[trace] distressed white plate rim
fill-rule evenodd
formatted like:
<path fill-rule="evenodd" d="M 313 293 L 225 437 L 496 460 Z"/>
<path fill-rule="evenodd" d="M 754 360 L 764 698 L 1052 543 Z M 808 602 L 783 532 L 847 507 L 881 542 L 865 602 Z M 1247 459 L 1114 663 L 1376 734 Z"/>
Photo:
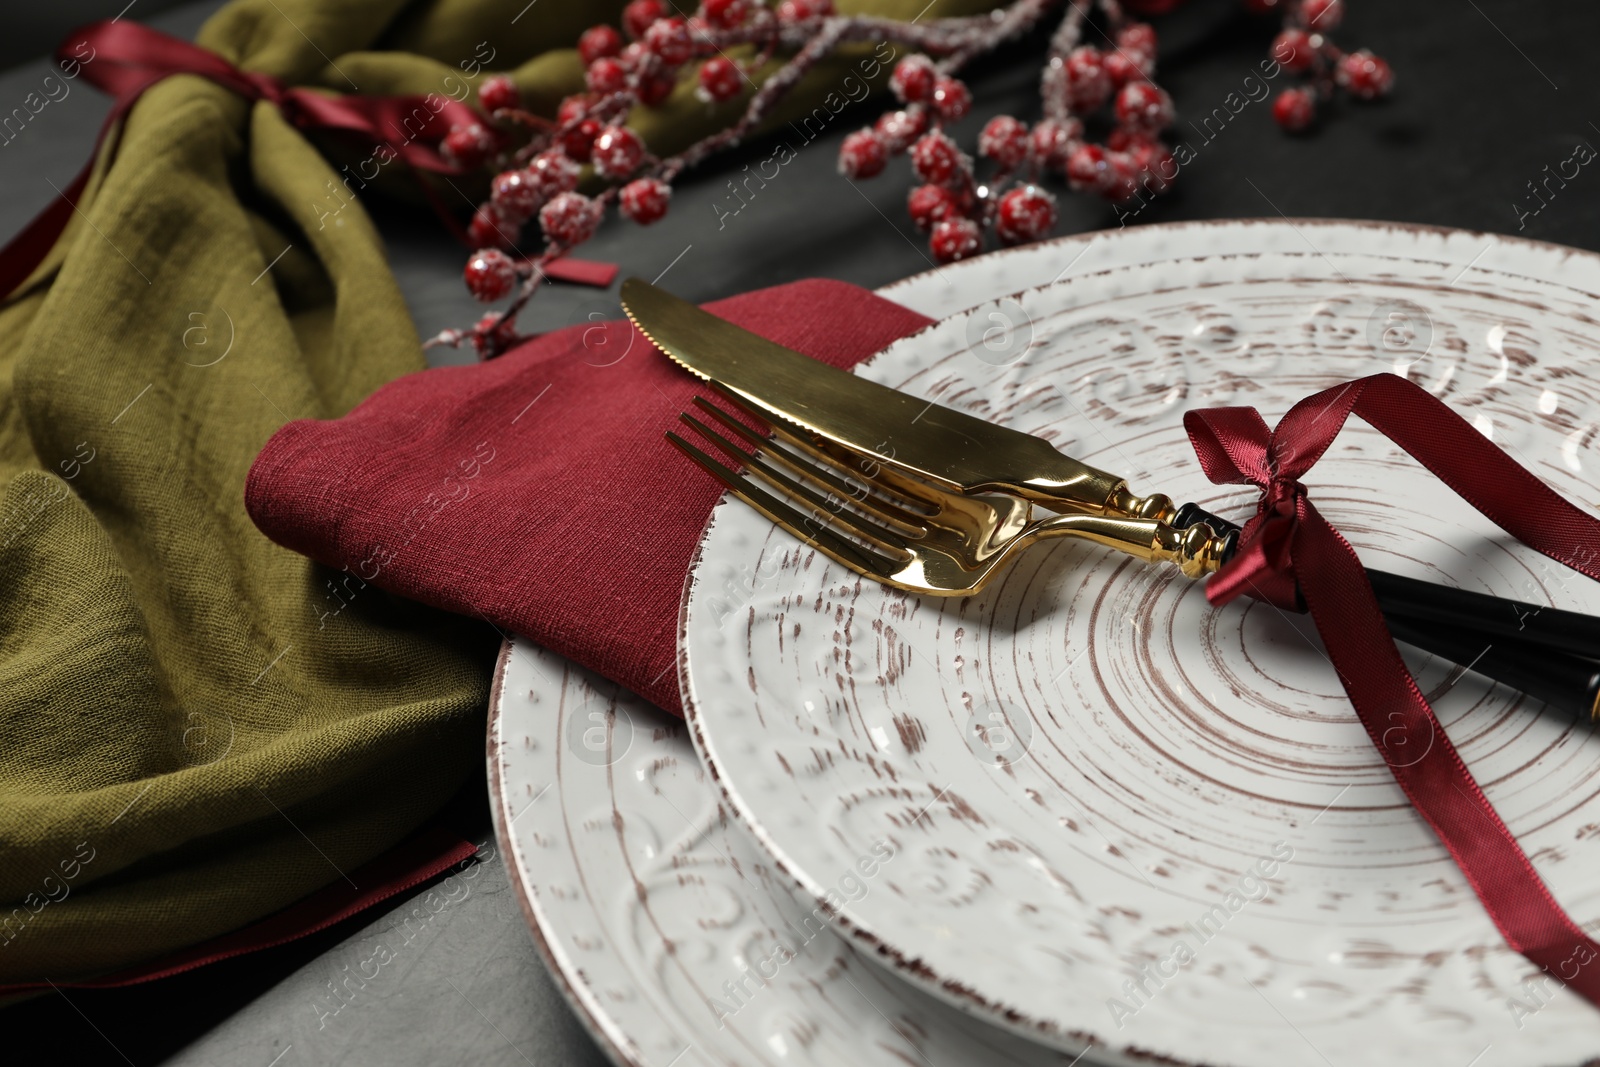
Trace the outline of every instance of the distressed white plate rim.
<path fill-rule="evenodd" d="M 1438 845 L 1425 836 L 1361 737 L 1330 676 L 1269 694 L 1274 729 L 1299 718 L 1318 753 L 1346 764 L 1296 771 L 1247 698 L 1223 727 L 1261 736 L 1259 751 L 1161 736 L 1173 752 L 1263 764 L 1279 776 L 1263 802 L 1313 827 L 1332 811 L 1299 863 L 1351 897 L 1341 934 L 1293 944 L 1274 912 L 1287 904 L 1301 925 L 1332 905 L 1280 873 L 1286 862 L 1257 825 L 1228 840 L 1231 880 L 1211 856 L 1184 855 L 1176 840 L 1218 827 L 1158 827 L 1160 842 L 1122 836 L 1144 801 L 1114 800 L 1109 835 L 1094 827 L 1070 791 L 1045 801 L 1039 785 L 1076 772 L 1066 754 L 1035 753 L 999 774 L 967 755 L 954 712 L 930 723 L 906 711 L 949 690 L 916 672 L 973 657 L 935 623 L 944 616 L 992 635 L 995 612 L 1030 609 L 1093 637 L 1103 602 L 1164 625 L 1158 641 L 1107 630 L 1087 692 L 1148 705 L 1149 678 L 1105 679 L 1127 665 L 1110 641 L 1135 639 L 1145 660 L 1182 675 L 1196 665 L 1264 687 L 1284 679 L 1280 630 L 1258 612 L 1207 613 L 1194 586 L 1133 579 L 1132 567 L 1062 547 L 1054 569 L 1019 564 L 1016 580 L 956 610 L 859 582 L 727 499 L 713 513 L 686 596 L 680 667 L 696 744 L 733 809 L 800 888 L 823 900 L 863 834 L 900 831 L 902 846 L 942 818 L 931 846 L 917 838 L 917 867 L 885 864 L 880 891 L 829 903 L 848 932 L 929 993 L 1058 1047 L 1119 1063 L 1153 1057 L 1253 1067 L 1317 1053 L 1378 1063 L 1467 1061 L 1497 1046 L 1499 1064 L 1570 1065 L 1591 1056 L 1600 1019 L 1569 993 L 1518 986 L 1530 967 L 1505 949 Z M 1281 372 L 1266 364 L 1234 379 L 1176 380 L 1147 333 L 1185 315 L 1198 362 L 1305 355 L 1306 345 L 1350 356 L 1385 300 L 1413 309 L 1432 300 L 1461 318 L 1435 317 L 1439 356 L 1419 374 L 1498 434 L 1534 450 L 1534 467 L 1568 493 L 1592 488 L 1595 397 L 1577 354 L 1593 352 L 1600 263 L 1589 254 L 1507 238 L 1396 225 L 1286 222 L 1166 226 L 1079 242 L 1067 282 L 1016 297 L 1040 323 L 1087 313 L 1072 353 L 1038 349 L 1091 386 L 1081 407 L 1103 414 L 1107 446 L 1079 442 L 1075 455 L 1125 470 L 1129 451 L 1163 469 L 1140 483 L 1214 504 L 1225 497 L 1181 462 L 1168 415 L 1196 403 L 1261 401 L 1269 420 L 1316 385 L 1385 368 L 1343 359 Z M 1569 853 L 1593 839 L 1579 806 L 1552 813 L 1540 785 L 1579 786 L 1596 778 L 1596 742 L 1555 729 L 1524 702 L 1469 678 L 1450 691 L 1465 710 L 1440 714 L 1561 899 L 1580 922 L 1600 918 L 1600 895 L 1575 878 Z M 1318 498 L 1374 564 L 1440 575 L 1593 611 L 1600 598 L 1494 541 L 1461 545 L 1485 532 L 1409 471 L 1405 499 L 1371 510 L 1393 458 L 1371 435 L 1352 428 L 1353 455 Z M 1027 387 L 1001 372 L 999 385 L 951 365 L 981 308 L 897 343 L 861 371 L 993 417 L 1061 428 L 1064 418 L 1028 408 Z M 856 636 L 821 625 L 812 598 L 838 621 L 859 602 L 877 607 L 879 675 L 849 680 L 891 691 L 904 679 L 921 691 L 873 706 L 839 680 L 838 708 L 806 692 L 807 676 L 759 677 L 825 663 Z M 1242 900 L 1226 933 L 1175 963 L 1176 900 L 1228 902 Z M 1140 730 L 1170 727 L 1146 706 L 1127 713 L 1108 700 L 1073 707 L 1117 718 L 1132 732 L 1090 744 L 1085 733 L 1065 737 L 1074 758 L 1129 759 Z M 1106 344 L 1152 362 L 1147 381 L 1128 383 L 1077 350 Z M 883 626 L 921 612 L 931 630 L 914 631 L 884 660 Z M 1323 283 L 1302 320 L 1285 332 L 1282 311 L 1305 282 Z M 1028 708 L 1007 720 L 1033 722 L 1040 738 L 1084 726 Z M 1050 820 L 1084 840 L 1099 836 L 1111 861 L 1051 837 Z M 1415 913 L 1374 903 L 1398 888 L 1431 895 Z M 1224 803 L 1252 774 L 1191 796 L 1190 804 Z M 1161 800 L 1173 821 L 1185 818 L 1183 772 Z M 1442 507 L 1450 517 L 1437 537 L 1412 546 L 1423 520 Z M 1102 794 L 1134 787 L 1125 766 L 1092 782 Z M 735 628 L 717 592 L 747 586 Z M 1004 704 L 1033 672 L 989 681 Z M 1121 302 L 1129 310 L 1097 336 L 1094 316 Z M 1076 581 L 1084 619 L 1054 600 Z M 1443 684 L 1446 670 L 1419 657 L 1425 687 Z M 1033 939 L 1060 957 L 1057 971 L 1025 942 L 1030 920 Z M 792 769 L 810 759 L 817 785 L 808 793 Z M 985 893 L 1013 911 L 1002 922 L 980 906 Z M 1415 852 L 1427 881 L 1383 847 Z M 1254 858 L 1277 881 L 1243 883 Z M 1156 890 L 1149 877 L 1177 878 L 1184 892 Z M 1427 947 L 1440 922 L 1457 941 Z M 1168 978 L 1139 978 L 1139 960 Z M 1076 553 L 1083 567 L 1066 573 L 1060 561 Z M 1191 715 L 1192 736 L 1215 724 Z M 1264 672 L 1251 655 L 1282 661 Z M 1365 863 L 1340 866 L 1343 848 Z M 1208 625 L 1207 644 L 1185 636 Z"/>

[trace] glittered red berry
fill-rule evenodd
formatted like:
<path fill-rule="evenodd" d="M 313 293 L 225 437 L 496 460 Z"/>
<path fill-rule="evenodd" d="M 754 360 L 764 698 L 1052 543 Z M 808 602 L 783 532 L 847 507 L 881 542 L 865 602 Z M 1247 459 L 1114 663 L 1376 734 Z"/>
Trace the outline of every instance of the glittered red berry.
<path fill-rule="evenodd" d="M 968 169 L 969 165 L 955 142 L 941 132 L 935 131 L 922 136 L 912 147 L 911 154 L 913 168 L 918 176 L 925 182 L 944 185 L 952 184 L 959 175 Z"/>
<path fill-rule="evenodd" d="M 875 123 L 874 129 L 890 153 L 897 154 L 903 152 L 927 130 L 927 120 L 925 111 L 918 110 L 899 110 L 883 113 Z"/>
<path fill-rule="evenodd" d="M 1300 18 L 1307 28 L 1315 32 L 1322 33 L 1330 32 L 1339 26 L 1344 16 L 1344 6 L 1341 0 L 1302 0 Z"/>
<path fill-rule="evenodd" d="M 621 51 L 625 43 L 619 31 L 610 25 L 600 24 L 590 28 L 581 35 L 578 42 L 578 50 L 581 61 L 586 67 L 601 58 L 617 56 Z"/>
<path fill-rule="evenodd" d="M 1045 119 L 1036 125 L 1030 135 L 1032 157 L 1044 168 L 1063 170 L 1069 157 L 1082 142 L 1084 131 L 1082 122 L 1074 117 L 1065 120 Z"/>
<path fill-rule="evenodd" d="M 1170 97 L 1163 89 L 1147 81 L 1129 83 L 1118 93 L 1115 108 L 1118 121 L 1129 130 L 1145 134 L 1154 135 L 1170 126 L 1174 118 L 1174 107 Z"/>
<path fill-rule="evenodd" d="M 1062 84 L 1066 105 L 1070 110 L 1081 113 L 1094 111 L 1104 104 L 1112 92 L 1111 80 L 1105 71 L 1100 52 L 1091 47 L 1085 46 L 1076 49 L 1067 56 L 1060 67 Z"/>
<path fill-rule="evenodd" d="M 1102 195 L 1114 203 L 1120 203 L 1131 199 L 1137 191 L 1142 174 L 1139 162 L 1133 154 L 1125 151 L 1111 151 L 1106 154 L 1108 169 L 1105 187 L 1101 191 Z"/>
<path fill-rule="evenodd" d="M 941 77 L 936 80 L 931 99 L 932 106 L 945 121 L 956 121 L 966 116 L 970 112 L 972 101 L 970 91 L 964 83 L 954 78 Z"/>
<path fill-rule="evenodd" d="M 621 189 L 619 196 L 619 207 L 622 214 L 632 221 L 641 225 L 651 224 L 664 216 L 668 208 L 671 196 L 671 189 L 666 183 L 654 178 L 641 178 L 630 182 Z"/>
<path fill-rule="evenodd" d="M 610 126 L 602 130 L 593 143 L 591 159 L 597 173 L 604 178 L 619 180 L 627 177 L 638 167 L 645 153 L 645 147 L 641 138 L 631 129 L 621 126 Z"/>
<path fill-rule="evenodd" d="M 622 14 L 623 27 L 628 36 L 636 40 L 642 38 L 651 25 L 668 14 L 668 6 L 665 0 L 633 0 L 624 7 Z"/>
<path fill-rule="evenodd" d="M 569 191 L 575 188 L 581 175 L 581 168 L 562 151 L 545 151 L 530 161 L 525 170 L 539 193 L 541 202 L 547 201 L 562 192 Z"/>
<path fill-rule="evenodd" d="M 1089 192 L 1104 192 L 1114 179 L 1105 149 L 1098 145 L 1082 144 L 1072 151 L 1066 162 L 1065 173 L 1071 187 L 1075 190 Z"/>
<path fill-rule="evenodd" d="M 701 16 L 707 24 L 715 28 L 730 29 L 741 25 L 750 13 L 750 0 L 703 0 L 700 11 Z"/>
<path fill-rule="evenodd" d="M 841 145 L 838 161 L 839 172 L 851 180 L 871 178 L 882 172 L 889 156 L 887 148 L 872 128 L 864 128 L 847 135 Z"/>
<path fill-rule="evenodd" d="M 594 106 L 598 99 L 593 93 L 581 93 L 565 97 L 558 107 L 556 118 L 558 124 L 564 126 L 581 118 Z"/>
<path fill-rule="evenodd" d="M 1393 73 L 1387 62 L 1367 50 L 1345 55 L 1339 62 L 1337 81 L 1354 96 L 1363 100 L 1374 100 L 1386 95 L 1393 86 Z"/>
<path fill-rule="evenodd" d="M 539 212 L 539 222 L 548 239 L 558 246 L 569 248 L 582 243 L 590 238 L 598 227 L 603 213 L 602 205 L 586 196 L 573 192 L 564 192 L 545 205 Z"/>
<path fill-rule="evenodd" d="M 943 219 L 935 224 L 930 235 L 930 250 L 937 263 L 946 264 L 967 258 L 977 253 L 981 248 L 981 231 L 976 222 L 967 218 L 960 217 Z"/>
<path fill-rule="evenodd" d="M 647 106 L 656 106 L 666 100 L 676 88 L 676 78 L 670 74 L 662 73 L 655 73 L 642 78 L 637 90 L 639 100 Z"/>
<path fill-rule="evenodd" d="M 1129 141 L 1123 149 L 1132 160 L 1138 172 L 1140 184 L 1157 193 L 1164 192 L 1170 187 L 1178 172 L 1178 166 L 1170 149 L 1160 140 L 1152 138 L 1137 138 Z"/>
<path fill-rule="evenodd" d="M 502 298 L 510 293 L 517 280 L 517 273 L 513 261 L 502 251 L 492 248 L 478 250 L 468 260 L 463 273 L 464 280 L 468 289 L 475 298 L 484 302 L 491 302 Z"/>
<path fill-rule="evenodd" d="M 519 107 L 521 102 L 519 91 L 512 79 L 504 75 L 495 75 L 483 80 L 478 89 L 478 98 L 480 106 L 487 111 L 491 112 Z"/>
<path fill-rule="evenodd" d="M 1284 129 L 1290 132 L 1299 132 L 1309 127 L 1315 119 L 1315 101 L 1311 92 L 1303 89 L 1287 89 L 1278 95 L 1272 104 L 1272 113 L 1275 121 Z"/>
<path fill-rule="evenodd" d="M 468 225 L 468 235 L 473 244 L 481 248 L 508 248 L 515 243 L 520 231 L 520 225 L 502 217 L 491 203 L 485 203 L 478 208 Z"/>
<path fill-rule="evenodd" d="M 492 312 L 481 317 L 472 329 L 472 343 L 483 359 L 492 358 L 504 352 L 515 343 L 518 337 L 514 322 L 501 312 Z"/>
<path fill-rule="evenodd" d="M 1158 37 L 1153 27 L 1147 23 L 1130 23 L 1119 30 L 1116 36 L 1117 51 L 1154 59 L 1158 49 Z"/>
<path fill-rule="evenodd" d="M 938 185 L 924 184 L 911 189 L 907 202 L 908 212 L 913 222 L 920 230 L 927 231 L 943 219 L 959 217 L 964 214 L 963 205 L 959 197 L 948 189 Z"/>
<path fill-rule="evenodd" d="M 705 100 L 712 102 L 725 101 L 731 99 L 740 93 L 743 83 L 743 79 L 736 64 L 725 56 L 716 56 L 707 60 L 700 68 L 698 94 Z"/>
<path fill-rule="evenodd" d="M 1037 240 L 1048 234 L 1057 221 L 1056 204 L 1053 196 L 1039 187 L 1030 184 L 1009 190 L 1000 197 L 996 217 L 996 235 L 1004 244 L 1017 244 Z"/>
<path fill-rule="evenodd" d="M 1142 80 L 1147 77 L 1147 72 L 1134 56 L 1128 53 L 1118 51 L 1106 54 L 1102 61 L 1103 70 L 1114 88 L 1119 88 L 1132 82 Z"/>
<path fill-rule="evenodd" d="M 694 48 L 686 20 L 680 17 L 669 17 L 657 21 L 648 28 L 642 39 L 644 43 L 664 64 L 674 67 L 682 65 L 692 57 Z"/>
<path fill-rule="evenodd" d="M 622 91 L 627 85 L 627 70 L 617 58 L 605 57 L 597 60 L 589 65 L 585 74 L 586 85 L 593 92 L 606 95 Z"/>
<path fill-rule="evenodd" d="M 939 76 L 931 61 L 920 55 L 911 55 L 900 61 L 893 71 L 890 81 L 891 89 L 902 102 L 909 103 L 927 102 L 932 96 Z"/>
<path fill-rule="evenodd" d="M 1286 70 L 1295 73 L 1302 73 L 1310 69 L 1314 64 L 1317 53 L 1310 34 L 1300 29 L 1290 28 L 1283 31 L 1276 37 L 1271 47 L 1271 57 Z"/>
<path fill-rule="evenodd" d="M 504 172 L 495 176 L 491 183 L 491 203 L 500 216 L 518 225 L 531 217 L 547 199 L 538 184 L 527 171 L 518 169 Z"/>
<path fill-rule="evenodd" d="M 777 10 L 777 16 L 781 22 L 791 24 L 803 22 L 815 18 L 832 16 L 836 11 L 832 0 L 783 0 Z"/>
<path fill-rule="evenodd" d="M 601 131 L 602 127 L 598 120 L 585 118 L 579 121 L 560 135 L 559 140 L 562 150 L 567 156 L 577 162 L 588 162 L 591 155 L 594 141 Z"/>
<path fill-rule="evenodd" d="M 979 154 L 1008 170 L 1021 166 L 1028 159 L 1030 146 L 1030 135 L 1027 125 L 1011 116 L 1001 115 L 993 118 L 985 125 L 979 136 L 978 145 Z"/>
<path fill-rule="evenodd" d="M 454 125 L 440 143 L 440 151 L 446 160 L 462 170 L 473 170 L 484 164 L 496 147 L 496 140 L 489 130 L 480 124 Z"/>

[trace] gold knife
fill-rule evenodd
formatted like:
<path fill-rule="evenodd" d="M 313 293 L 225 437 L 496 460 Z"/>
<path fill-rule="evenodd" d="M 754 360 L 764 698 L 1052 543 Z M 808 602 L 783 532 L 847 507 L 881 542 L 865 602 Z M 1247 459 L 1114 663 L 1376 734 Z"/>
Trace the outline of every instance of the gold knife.
<path fill-rule="evenodd" d="M 628 278 L 621 287 L 621 304 L 630 321 L 656 346 L 691 373 L 726 388 L 759 409 L 839 445 L 953 491 L 1010 493 L 1053 511 L 1083 512 L 1173 522 L 1178 512 L 1167 495 L 1134 496 L 1124 479 L 1060 453 L 1047 441 L 895 390 L 833 367 L 756 335 L 638 278 Z"/>

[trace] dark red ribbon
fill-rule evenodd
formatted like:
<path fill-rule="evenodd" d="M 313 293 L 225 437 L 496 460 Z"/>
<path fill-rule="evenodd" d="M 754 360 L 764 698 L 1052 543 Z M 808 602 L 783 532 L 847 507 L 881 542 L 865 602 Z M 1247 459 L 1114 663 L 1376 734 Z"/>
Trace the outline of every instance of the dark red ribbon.
<path fill-rule="evenodd" d="M 1230 407 L 1187 412 L 1184 424 L 1206 475 L 1215 483 L 1253 484 L 1263 490 L 1257 513 L 1244 527 L 1235 557 L 1208 581 L 1207 598 L 1219 606 L 1244 593 L 1298 611 L 1298 588 L 1359 718 L 1412 804 L 1445 844 L 1510 947 L 1600 1007 L 1600 948 L 1560 907 L 1459 756 L 1397 651 L 1361 563 L 1348 542 L 1318 513 L 1300 479 L 1322 456 L 1353 413 L 1395 442 L 1492 521 L 1521 542 L 1592 578 L 1600 579 L 1600 522 L 1566 501 L 1427 391 L 1394 374 L 1377 374 L 1302 399 L 1271 431 L 1255 408 Z"/>
<path fill-rule="evenodd" d="M 96 142 L 102 142 L 147 88 L 174 74 L 193 74 L 209 79 L 247 99 L 272 101 L 292 125 L 303 130 L 341 130 L 373 146 L 386 146 L 412 169 L 444 174 L 462 173 L 440 154 L 438 144 L 454 125 L 481 122 L 476 111 L 448 96 L 335 96 L 286 85 L 273 76 L 240 70 L 216 54 L 188 42 L 135 23 L 112 20 L 93 23 L 72 32 L 58 49 L 55 57 L 64 70 L 75 66 L 87 82 L 115 97 Z M 0 300 L 13 293 L 47 255 L 63 231 L 87 185 L 93 166 L 92 157 L 68 188 L 0 251 Z M 589 285 L 608 286 L 616 272 L 615 266 L 562 257 L 543 268 L 548 277 Z M 430 203 L 464 244 L 466 233 L 423 182 Z"/>

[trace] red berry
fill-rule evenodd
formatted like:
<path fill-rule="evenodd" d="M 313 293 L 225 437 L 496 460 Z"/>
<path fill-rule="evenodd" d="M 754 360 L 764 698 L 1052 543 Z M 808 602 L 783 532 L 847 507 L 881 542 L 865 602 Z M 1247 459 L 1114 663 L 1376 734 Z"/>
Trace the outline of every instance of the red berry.
<path fill-rule="evenodd" d="M 971 108 L 972 100 L 970 92 L 964 83 L 954 78 L 942 77 L 936 81 L 932 96 L 932 105 L 942 118 L 947 121 L 956 121 L 966 116 Z"/>
<path fill-rule="evenodd" d="M 942 132 L 936 131 L 927 134 L 916 141 L 911 150 L 913 169 L 924 182 L 943 185 L 952 185 L 958 175 L 969 170 L 970 165 L 955 143 Z"/>
<path fill-rule="evenodd" d="M 911 55 L 902 60 L 895 68 L 891 76 L 891 89 L 902 102 L 909 103 L 926 102 L 932 97 L 938 77 L 937 71 L 931 61 L 920 55 Z"/>
<path fill-rule="evenodd" d="M 693 42 L 686 21 L 679 17 L 662 18 L 650 26 L 642 38 L 645 45 L 668 66 L 677 67 L 688 61 L 693 55 Z"/>
<path fill-rule="evenodd" d="M 648 225 L 662 218 L 670 205 L 671 189 L 666 183 L 654 178 L 641 178 L 630 182 L 621 189 L 619 197 L 620 212 L 632 221 L 641 225 Z"/>
<path fill-rule="evenodd" d="M 491 302 L 502 298 L 510 293 L 517 280 L 517 273 L 513 261 L 502 251 L 492 248 L 478 250 L 468 260 L 463 273 L 464 280 L 471 294 L 480 301 Z"/>
<path fill-rule="evenodd" d="M 601 24 L 590 28 L 581 35 L 578 42 L 578 50 L 581 62 L 587 67 L 600 58 L 616 56 L 622 50 L 624 43 L 622 36 L 615 28 L 609 25 Z"/>
<path fill-rule="evenodd" d="M 1070 53 L 1059 68 L 1062 80 L 1062 89 L 1068 109 L 1082 113 L 1095 111 L 1110 97 L 1112 90 L 1111 80 L 1104 67 L 1100 53 L 1092 47 L 1082 46 Z"/>
<path fill-rule="evenodd" d="M 1037 240 L 1046 235 L 1056 224 L 1056 204 L 1053 196 L 1036 186 L 1030 184 L 1009 190 L 1000 198 L 996 219 L 996 234 L 1003 243 L 1014 244 Z"/>
<path fill-rule="evenodd" d="M 541 153 L 528 163 L 526 171 L 538 192 L 542 203 L 561 193 L 576 188 L 582 169 L 561 151 L 550 150 Z"/>
<path fill-rule="evenodd" d="M 1147 57 L 1152 60 L 1156 57 L 1158 46 L 1158 39 L 1154 28 L 1147 23 L 1131 23 L 1122 28 L 1116 36 L 1117 50 L 1130 54 L 1130 58 Z"/>
<path fill-rule="evenodd" d="M 1137 56 L 1119 51 L 1106 54 L 1102 61 L 1104 72 L 1114 88 L 1119 88 L 1130 83 L 1144 79 L 1148 75 L 1143 65 L 1139 63 Z"/>
<path fill-rule="evenodd" d="M 480 124 L 454 125 L 440 143 L 440 151 L 446 160 L 462 170 L 473 170 L 485 163 L 496 147 L 495 138 L 489 130 Z"/>
<path fill-rule="evenodd" d="M 1021 166 L 1029 158 L 1030 138 L 1028 126 L 1011 116 L 1001 115 L 993 118 L 985 125 L 979 136 L 978 149 L 980 155 L 993 161 L 1008 170 Z"/>
<path fill-rule="evenodd" d="M 637 90 L 639 101 L 648 106 L 656 106 L 668 98 L 676 88 L 676 78 L 670 74 L 656 73 L 642 78 Z"/>
<path fill-rule="evenodd" d="M 645 153 L 644 143 L 633 130 L 621 126 L 611 126 L 602 130 L 593 143 L 591 158 L 596 171 L 602 177 L 614 180 L 625 178 L 638 167 Z"/>
<path fill-rule="evenodd" d="M 549 239 L 558 246 L 569 248 L 582 243 L 590 238 L 598 227 L 603 213 L 602 204 L 575 192 L 563 192 L 544 206 L 539 213 L 540 225 Z"/>
<path fill-rule="evenodd" d="M 1165 192 L 1177 175 L 1178 168 L 1170 149 L 1160 140 L 1152 138 L 1133 138 L 1126 143 L 1124 150 L 1132 160 L 1139 174 L 1140 181 L 1155 192 Z"/>
<path fill-rule="evenodd" d="M 1082 144 L 1072 151 L 1066 162 L 1065 171 L 1070 185 L 1074 190 L 1092 192 L 1103 192 L 1112 184 L 1114 177 L 1106 151 L 1100 145 Z"/>
<path fill-rule="evenodd" d="M 1278 95 L 1272 104 L 1272 113 L 1275 120 L 1282 128 L 1290 132 L 1299 132 L 1309 127 L 1315 119 L 1315 99 L 1310 91 L 1303 89 L 1287 89 Z"/>
<path fill-rule="evenodd" d="M 1140 164 L 1133 154 L 1123 151 L 1113 151 L 1106 154 L 1108 166 L 1108 179 L 1105 187 L 1100 191 L 1109 200 L 1120 203 L 1132 198 L 1136 192 L 1141 174 Z"/>
<path fill-rule="evenodd" d="M 511 78 L 504 75 L 496 75 L 485 79 L 478 89 L 478 99 L 481 107 L 490 112 L 518 107 L 521 101 L 519 91 Z"/>
<path fill-rule="evenodd" d="M 502 313 L 492 312 L 481 317 L 474 327 L 472 333 L 472 342 L 482 358 L 487 359 L 500 354 L 510 347 L 518 339 L 514 323 Z"/>
<path fill-rule="evenodd" d="M 520 224 L 533 216 L 546 199 L 540 187 L 531 174 L 524 170 L 511 170 L 495 176 L 491 184 L 491 204 L 501 217 L 516 224 Z"/>
<path fill-rule="evenodd" d="M 507 248 L 514 244 L 519 234 L 520 225 L 502 217 L 492 202 L 481 205 L 475 213 L 468 226 L 468 234 L 471 241 L 480 248 Z"/>
<path fill-rule="evenodd" d="M 915 187 L 908 196 L 907 207 L 913 222 L 920 230 L 927 231 L 943 219 L 960 217 L 964 214 L 963 205 L 959 197 L 943 186 L 927 184 Z"/>
<path fill-rule="evenodd" d="M 1342 0 L 1302 0 L 1300 18 L 1307 28 L 1317 33 L 1328 33 L 1338 27 L 1344 17 L 1344 8 Z"/>
<path fill-rule="evenodd" d="M 556 121 L 563 126 L 582 118 L 598 99 L 594 94 L 586 93 L 572 95 L 564 98 L 558 107 Z"/>
<path fill-rule="evenodd" d="M 835 13 L 833 0 L 783 0 L 777 11 L 777 16 L 781 22 L 792 24 L 806 21 L 810 19 L 830 16 Z"/>
<path fill-rule="evenodd" d="M 559 137 L 562 151 L 570 158 L 578 162 L 588 162 L 591 156 L 594 141 L 602 129 L 601 124 L 595 119 L 587 118 L 579 121 Z"/>
<path fill-rule="evenodd" d="M 864 128 L 847 135 L 841 146 L 838 162 L 839 172 L 851 180 L 870 178 L 882 172 L 888 160 L 888 149 L 872 128 Z"/>
<path fill-rule="evenodd" d="M 1285 69 L 1294 73 L 1301 73 L 1310 69 L 1315 61 L 1317 52 L 1310 34 L 1300 29 L 1289 28 L 1281 32 L 1275 39 L 1271 48 L 1271 57 Z"/>
<path fill-rule="evenodd" d="M 740 93 L 744 81 L 736 63 L 724 56 L 717 56 L 709 59 L 702 65 L 699 74 L 699 93 L 703 99 L 711 102 L 724 101 L 731 99 Z"/>
<path fill-rule="evenodd" d="M 930 235 L 930 249 L 935 260 L 941 264 L 953 262 L 967 258 L 979 251 L 981 247 L 981 230 L 973 220 L 963 217 L 943 219 L 935 224 Z"/>
<path fill-rule="evenodd" d="M 1081 144 L 1084 130 L 1082 122 L 1074 117 L 1063 120 L 1045 119 L 1035 126 L 1030 136 L 1032 156 L 1041 166 L 1059 170 L 1065 168 L 1069 156 Z"/>
<path fill-rule="evenodd" d="M 1162 89 L 1150 82 L 1142 81 L 1128 84 L 1118 94 L 1115 109 L 1118 121 L 1131 131 L 1153 135 L 1170 126 L 1174 118 L 1174 108 L 1170 96 Z"/>
<path fill-rule="evenodd" d="M 700 11 L 702 18 L 712 27 L 727 29 L 735 28 L 745 21 L 750 12 L 750 0 L 703 0 Z"/>
<path fill-rule="evenodd" d="M 588 66 L 586 73 L 586 85 L 593 92 L 605 95 L 620 92 L 627 86 L 627 70 L 617 58 L 605 57 L 597 60 Z"/>
<path fill-rule="evenodd" d="M 925 112 L 920 109 L 888 111 L 879 117 L 873 128 L 890 153 L 897 154 L 903 152 L 926 130 L 927 121 Z"/>
<path fill-rule="evenodd" d="M 1363 100 L 1374 100 L 1387 94 L 1393 86 L 1393 73 L 1387 62 L 1368 51 L 1363 50 L 1343 57 L 1339 64 L 1337 79 L 1353 96 Z"/>
<path fill-rule="evenodd" d="M 642 38 L 650 26 L 668 13 L 668 6 L 665 0 L 633 0 L 624 7 L 622 14 L 623 27 L 628 36 L 636 40 Z"/>

